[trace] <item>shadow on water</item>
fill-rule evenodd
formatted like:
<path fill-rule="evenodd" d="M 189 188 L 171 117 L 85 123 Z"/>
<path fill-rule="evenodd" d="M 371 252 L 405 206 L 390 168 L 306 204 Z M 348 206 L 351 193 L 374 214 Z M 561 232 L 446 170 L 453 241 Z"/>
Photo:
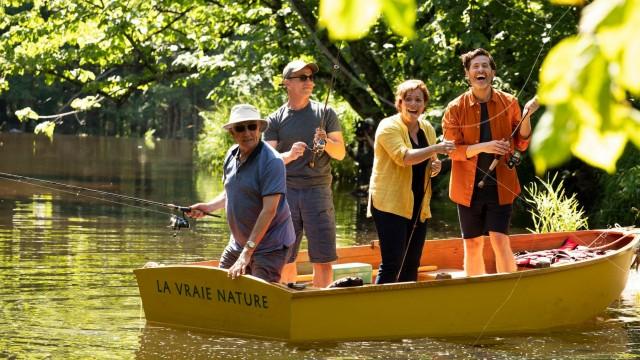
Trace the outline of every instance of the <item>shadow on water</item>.
<path fill-rule="evenodd" d="M 281 342 L 235 338 L 171 328 L 146 326 L 133 270 L 150 261 L 171 264 L 218 258 L 230 235 L 224 220 L 212 218 L 192 222 L 191 229 L 175 232 L 167 228 L 170 212 L 166 209 L 126 206 L 35 186 L 0 179 L 0 343 L 0 358 L 108 358 L 175 359 L 179 358 L 282 359 L 339 358 L 343 359 L 486 358 L 624 358 L 640 355 L 640 278 L 633 272 L 623 297 L 593 324 L 568 331 L 520 336 L 473 339 L 410 339 L 399 341 L 346 342 L 326 344 L 287 344 Z M 159 141 L 152 147 L 137 139 L 56 136 L 53 141 L 27 134 L 0 134 L 0 172 L 45 179 L 168 203 L 185 204 L 212 198 L 221 189 L 220 178 L 194 170 L 191 142 L 186 141 Z M 365 218 L 367 202 L 350 194 L 351 188 L 335 190 L 335 201 L 340 245 L 365 244 L 376 237 L 372 221 Z M 429 238 L 458 236 L 456 209 L 445 197 L 434 201 Z"/>

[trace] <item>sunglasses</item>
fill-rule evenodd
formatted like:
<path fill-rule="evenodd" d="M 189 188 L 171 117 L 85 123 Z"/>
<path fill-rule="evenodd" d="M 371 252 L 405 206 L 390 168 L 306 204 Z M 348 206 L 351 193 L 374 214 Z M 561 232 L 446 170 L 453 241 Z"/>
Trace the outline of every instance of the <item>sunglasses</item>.
<path fill-rule="evenodd" d="M 314 81 L 314 75 L 299 75 L 301 76 L 296 76 L 288 77 L 288 79 L 300 79 L 301 82 L 306 82 L 307 80 Z"/>
<path fill-rule="evenodd" d="M 242 133 L 243 132 L 247 129 L 250 131 L 254 131 L 258 129 L 258 124 L 254 123 L 252 123 L 247 125 L 241 124 L 233 126 L 234 132 L 238 133 Z"/>

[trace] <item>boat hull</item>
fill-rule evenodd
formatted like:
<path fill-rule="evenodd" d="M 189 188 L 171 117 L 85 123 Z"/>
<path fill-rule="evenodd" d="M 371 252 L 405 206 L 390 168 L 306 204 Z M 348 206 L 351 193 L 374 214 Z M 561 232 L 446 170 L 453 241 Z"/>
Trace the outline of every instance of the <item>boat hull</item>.
<path fill-rule="evenodd" d="M 298 342 L 377 339 L 394 339 L 416 337 L 478 336 L 542 331 L 584 323 L 594 318 L 619 296 L 626 284 L 629 268 L 638 247 L 638 234 L 627 238 L 620 248 L 605 256 L 549 268 L 519 271 L 511 274 L 491 274 L 482 276 L 334 289 L 310 289 L 298 291 L 247 276 L 234 280 L 228 279 L 226 271 L 207 265 L 167 266 L 135 270 L 146 316 L 148 322 L 247 336 Z M 586 243 L 599 235 L 597 231 L 579 234 Z M 562 234 L 556 239 L 545 234 L 548 244 L 561 243 Z M 516 238 L 515 244 L 530 242 L 526 237 Z M 455 240 L 439 240 L 444 248 L 452 245 L 446 241 L 461 242 Z M 606 234 L 611 240 L 624 235 Z"/>

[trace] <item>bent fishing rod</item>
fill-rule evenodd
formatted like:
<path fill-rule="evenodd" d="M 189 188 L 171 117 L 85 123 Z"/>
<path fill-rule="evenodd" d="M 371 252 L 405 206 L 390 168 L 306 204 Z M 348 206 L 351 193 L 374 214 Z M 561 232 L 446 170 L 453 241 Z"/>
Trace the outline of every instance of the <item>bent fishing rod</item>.
<path fill-rule="evenodd" d="M 483 189 L 488 176 L 493 172 L 503 155 L 495 155 L 493 160 L 489 167 L 487 172 L 485 172 L 483 177 L 478 184 L 478 188 Z M 521 157 L 520 153 L 516 150 L 509 160 L 507 165 L 510 169 L 517 165 L 521 162 Z M 525 108 L 521 118 L 517 125 L 508 139 L 512 140 L 516 133 L 519 129 L 522 123 L 529 115 L 528 108 Z"/>
<path fill-rule="evenodd" d="M 177 230 L 190 227 L 189 223 L 186 219 L 185 214 L 191 211 L 190 207 L 181 206 L 169 203 L 165 203 L 104 191 L 48 180 L 30 177 L 8 173 L 0 172 L 0 178 L 11 181 L 24 183 L 45 188 L 52 190 L 68 193 L 73 195 L 86 197 L 127 206 L 136 207 L 151 211 L 155 211 L 150 209 L 122 202 L 110 200 L 105 197 L 112 197 L 154 206 L 163 207 L 182 212 L 182 217 L 172 214 L 169 227 Z M 81 192 L 95 193 L 103 197 L 90 196 Z M 220 215 L 204 212 L 202 212 L 206 215 L 214 217 L 220 217 Z M 47 184 L 48 186 L 42 185 L 37 183 Z M 60 188 L 66 188 L 71 190 L 65 190 Z"/>

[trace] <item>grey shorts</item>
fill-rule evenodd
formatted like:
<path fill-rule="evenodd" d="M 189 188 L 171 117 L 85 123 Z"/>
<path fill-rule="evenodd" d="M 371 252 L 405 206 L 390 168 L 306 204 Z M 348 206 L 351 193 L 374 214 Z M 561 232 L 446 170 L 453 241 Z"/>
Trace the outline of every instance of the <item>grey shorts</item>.
<path fill-rule="evenodd" d="M 265 253 L 254 253 L 246 270 L 246 274 L 249 274 L 270 282 L 280 282 L 281 273 L 289 254 L 290 248 L 284 248 Z M 228 269 L 236 262 L 242 251 L 235 251 L 228 246 L 227 246 L 221 255 L 219 267 L 224 269 Z"/>
<path fill-rule="evenodd" d="M 287 197 L 292 217 L 296 237 L 296 241 L 292 246 L 292 250 L 289 258 L 287 262 L 294 262 L 297 256 L 304 232 L 308 241 L 308 248 L 309 258 L 312 263 L 328 263 L 337 260 L 336 245 L 336 235 L 335 212 L 334 208 L 331 188 L 327 186 L 325 187 L 316 187 L 301 189 L 297 189 L 287 188 Z"/>

